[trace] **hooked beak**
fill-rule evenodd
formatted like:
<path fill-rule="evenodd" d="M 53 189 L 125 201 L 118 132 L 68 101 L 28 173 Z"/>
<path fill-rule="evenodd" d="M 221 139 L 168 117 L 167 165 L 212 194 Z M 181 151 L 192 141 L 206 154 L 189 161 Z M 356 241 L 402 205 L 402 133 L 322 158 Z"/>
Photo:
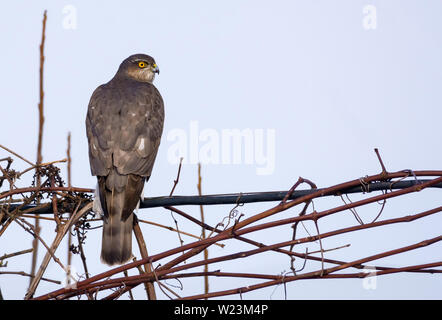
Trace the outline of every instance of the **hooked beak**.
<path fill-rule="evenodd" d="M 157 65 L 155 64 L 154 63 L 152 71 L 155 73 L 159 74 L 160 72 L 160 71 Z"/>

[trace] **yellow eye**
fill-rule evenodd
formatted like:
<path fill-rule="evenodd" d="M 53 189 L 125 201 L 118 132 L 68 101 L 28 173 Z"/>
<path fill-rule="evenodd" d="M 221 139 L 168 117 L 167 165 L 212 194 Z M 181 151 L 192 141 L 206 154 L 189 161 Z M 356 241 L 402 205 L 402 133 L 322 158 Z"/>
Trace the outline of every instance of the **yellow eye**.
<path fill-rule="evenodd" d="M 138 66 L 141 68 L 145 68 L 146 67 L 146 63 L 142 61 L 140 61 L 139 63 L 138 61 Z"/>

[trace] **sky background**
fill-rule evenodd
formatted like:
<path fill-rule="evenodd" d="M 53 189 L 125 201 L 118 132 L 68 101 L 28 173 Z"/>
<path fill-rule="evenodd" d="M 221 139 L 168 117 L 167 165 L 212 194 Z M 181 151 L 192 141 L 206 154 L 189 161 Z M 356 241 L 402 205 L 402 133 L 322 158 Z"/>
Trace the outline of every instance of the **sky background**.
<path fill-rule="evenodd" d="M 192 121 L 197 121 L 200 130 L 209 129 L 220 133 L 226 129 L 275 130 L 275 159 L 273 173 L 257 175 L 258 164 L 203 164 L 203 194 L 288 190 L 300 176 L 313 180 L 320 188 L 380 172 L 380 166 L 373 149 L 378 147 L 389 171 L 408 169 L 441 169 L 442 157 L 440 125 L 442 96 L 441 1 L 327 1 L 240 1 L 15 1 L 2 4 L 3 17 L 0 21 L 2 122 L 0 143 L 32 161 L 36 160 L 39 50 L 43 11 L 47 9 L 46 43 L 43 162 L 66 158 L 67 132 L 72 134 L 72 185 L 94 188 L 96 179 L 90 174 L 84 121 L 90 97 L 94 89 L 112 78 L 122 60 L 134 53 L 145 53 L 154 57 L 161 71 L 154 82 L 164 99 L 166 116 L 163 137 L 152 176 L 145 189 L 145 196 L 169 195 L 178 167 L 167 158 L 173 142 L 166 139 L 171 131 L 181 129 L 188 133 Z M 306 280 L 287 284 L 288 299 L 442 299 L 442 276 L 410 273 L 378 277 L 375 290 L 365 290 L 361 280 Z M 442 219 L 439 214 L 408 224 L 402 224 L 331 238 L 324 242 L 326 249 L 351 243 L 350 247 L 327 253 L 326 258 L 351 260 L 414 243 L 440 235 Z M 289 270 L 289 260 L 286 256 L 266 254 L 252 257 L 247 262 L 237 261 L 211 266 L 211 270 L 280 274 Z M 421 193 L 389 201 L 382 219 L 420 212 L 440 205 L 440 191 L 427 190 Z M 429 247 L 374 262 L 380 265 L 402 266 L 438 261 L 442 258 L 441 243 Z M 142 225 L 149 252 L 153 254 L 179 246 L 177 234 L 149 225 Z M 14 224 L 0 239 L 0 255 L 30 248 L 32 237 Z M 96 274 L 109 269 L 99 261 L 101 234 L 99 230 L 89 231 L 85 249 L 90 273 Z M 27 277 L 0 275 L 0 288 L 5 299 L 22 299 L 29 282 Z M 197 164 L 185 164 L 175 195 L 197 194 Z M 356 224 L 349 211 L 320 221 L 321 232 Z M 284 299 L 284 288 L 280 286 L 243 294 L 243 299 Z M 170 213 L 162 208 L 140 211 L 140 218 L 174 226 Z M 260 240 L 269 244 L 291 238 L 291 227 L 260 233 Z M 210 278 L 211 292 L 252 283 L 246 280 Z M 232 206 L 206 207 L 206 221 L 214 226 L 228 213 Z M 7 271 L 29 271 L 31 254 L 9 259 Z M 226 248 L 210 247 L 209 256 L 223 255 L 249 246 L 226 241 Z M 364 9 L 368 4 L 376 8 L 376 28 L 367 30 L 364 26 Z M 184 280 L 182 295 L 201 293 L 202 281 Z M 240 209 L 247 217 L 271 207 L 272 203 L 246 205 Z M 59 266 L 51 262 L 44 276 L 63 281 L 64 275 Z M 359 212 L 364 221 L 372 221 L 380 206 L 375 204 Z M 317 211 L 341 204 L 338 198 L 315 202 Z M 51 241 L 55 224 L 43 222 L 43 236 Z M 199 234 L 198 228 L 175 216 L 183 230 Z M 37 296 L 59 287 L 42 281 L 37 291 Z M 55 253 L 66 262 L 66 242 Z M 184 207 L 187 212 L 199 218 L 199 207 Z M 27 164 L 17 159 L 13 165 L 18 171 L 27 168 Z M 73 264 L 79 273 L 83 271 L 80 259 L 76 256 Z M 146 298 L 142 286 L 134 292 L 136 298 Z M 29 186 L 31 173 L 16 185 Z M 307 245 L 311 251 L 319 249 L 317 243 Z M 0 149 L 0 158 L 8 156 L 6 151 Z M 298 214 L 294 209 L 281 217 Z M 61 164 L 62 172 L 66 178 L 66 166 Z M 309 262 L 311 270 L 321 267 Z M 40 262 L 45 252 L 40 245 Z M 185 244 L 194 241 L 184 235 Z M 314 225 L 305 225 L 314 234 Z M 157 289 L 158 298 L 167 298 Z M 134 240 L 134 254 L 139 254 Z"/>

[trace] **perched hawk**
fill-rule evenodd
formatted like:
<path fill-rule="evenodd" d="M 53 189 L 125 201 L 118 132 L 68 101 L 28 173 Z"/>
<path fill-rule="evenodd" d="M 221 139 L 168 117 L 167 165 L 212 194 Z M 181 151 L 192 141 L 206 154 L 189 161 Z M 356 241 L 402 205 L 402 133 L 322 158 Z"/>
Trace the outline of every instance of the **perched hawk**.
<path fill-rule="evenodd" d="M 163 128 L 164 116 L 163 100 L 159 92 L 152 83 L 156 74 L 159 70 L 153 58 L 143 54 L 137 54 L 129 57 L 122 62 L 116 74 L 109 82 L 98 87 L 93 93 L 89 103 L 86 121 L 86 125 L 89 148 L 89 158 L 92 175 L 97 176 L 97 189 L 94 207 L 100 207 L 104 216 L 102 241 L 101 260 L 108 265 L 121 264 L 130 259 L 132 255 L 132 245 L 133 211 L 138 206 L 145 182 L 150 178 L 151 173 L 159 146 Z"/>

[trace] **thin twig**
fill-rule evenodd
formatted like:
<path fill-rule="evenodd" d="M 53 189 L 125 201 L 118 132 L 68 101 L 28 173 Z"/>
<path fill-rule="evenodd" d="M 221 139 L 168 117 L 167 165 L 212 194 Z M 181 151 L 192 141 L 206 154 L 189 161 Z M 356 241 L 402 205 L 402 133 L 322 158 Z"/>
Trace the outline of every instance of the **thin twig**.
<path fill-rule="evenodd" d="M 36 276 L 31 284 L 31 285 L 26 294 L 25 299 L 31 299 L 38 285 L 39 281 L 46 269 L 54 252 L 61 242 L 64 236 L 75 223 L 85 214 L 91 210 L 92 206 L 92 202 L 87 203 L 81 210 L 76 209 L 71 217 L 67 223 L 63 225 L 63 228 L 60 228 L 50 248 L 46 254 Z"/>
<path fill-rule="evenodd" d="M 197 182 L 198 195 L 201 196 L 202 194 L 202 188 L 201 181 L 202 183 L 201 170 L 201 163 L 198 163 L 198 184 Z M 204 291 L 207 295 L 209 292 L 209 279 L 207 275 L 205 275 L 204 278 Z M 204 210 L 202 205 L 199 205 L 200 209 L 201 223 L 204 224 Z M 204 260 L 208 260 L 208 250 L 207 247 L 204 251 Z M 201 237 L 202 239 L 206 239 L 205 228 L 202 228 Z M 208 265 L 204 265 L 204 272 L 208 273 Z"/>
<path fill-rule="evenodd" d="M 71 168 L 72 164 L 71 153 L 71 132 L 68 133 L 67 142 L 67 164 L 68 182 L 68 187 L 70 187 L 72 186 L 71 181 Z"/>
<path fill-rule="evenodd" d="M 17 174 L 17 178 L 19 178 L 24 174 L 32 170 L 37 168 L 38 167 L 43 167 L 51 165 L 57 163 L 63 163 L 67 161 L 67 159 L 60 159 L 62 160 L 51 161 L 46 163 L 42 163 L 37 165 L 37 164 L 30 167 L 18 173 Z"/>
<path fill-rule="evenodd" d="M 81 258 L 84 270 L 85 277 L 88 278 L 89 278 L 89 272 L 87 267 L 86 258 L 83 247 L 82 242 L 81 236 L 80 235 L 80 231 L 78 227 L 76 229 L 77 238 L 78 242 L 78 246 L 80 254 L 80 258 Z M 67 233 L 70 234 L 70 232 Z M 69 251 L 70 253 L 70 250 Z"/>
<path fill-rule="evenodd" d="M 387 171 L 381 157 L 379 153 L 378 148 L 375 148 L 374 150 L 377 156 L 380 163 L 382 169 L 382 173 L 387 173 Z"/>
<path fill-rule="evenodd" d="M 71 132 L 68 133 L 67 142 L 67 162 L 68 182 L 68 187 L 71 187 L 71 151 L 70 153 L 71 145 Z M 72 241 L 72 235 L 71 230 L 69 230 L 68 235 L 67 256 L 67 262 L 68 266 L 71 266 L 72 262 L 72 253 L 71 249 Z M 70 267 L 68 271 L 67 277 L 68 285 L 70 282 Z"/>
<path fill-rule="evenodd" d="M 133 229 L 139 248 L 141 256 L 143 259 L 147 259 L 148 255 L 147 247 L 140 227 L 138 223 L 138 219 L 134 212 L 134 220 Z M 151 282 L 145 282 L 145 289 L 147 293 L 147 296 L 149 300 L 156 300 L 156 294 L 154 284 Z M 152 265 L 149 261 L 148 263 L 144 264 L 144 272 L 148 273 L 152 271 L 153 269 Z"/>
<path fill-rule="evenodd" d="M 36 165 L 22 156 L 13 151 L 6 147 L 0 144 L 0 148 L 1 148 L 14 155 L 22 160 L 26 162 L 32 166 Z"/>
<path fill-rule="evenodd" d="M 132 295 L 132 290 L 130 290 L 128 291 L 130 299 L 130 300 L 134 300 L 133 293 Z M 128 277 L 128 273 L 126 269 L 124 272 L 123 271 L 125 277 Z"/>
<path fill-rule="evenodd" d="M 173 232 L 177 232 L 179 231 L 174 228 L 169 226 L 164 225 L 154 222 L 141 219 L 138 219 L 138 222 L 149 224 L 155 226 L 166 229 Z M 201 239 L 201 237 L 187 232 L 183 231 L 180 230 L 179 232 L 184 235 L 197 239 Z M 214 245 L 216 245 L 223 248 L 226 245 L 217 243 Z M 99 220 L 98 218 L 97 220 Z"/>
<path fill-rule="evenodd" d="M 176 178 L 174 181 L 174 183 L 169 195 L 169 197 L 171 197 L 179 181 L 180 174 L 182 165 L 182 161 L 183 159 L 181 156 Z M 178 223 L 174 216 L 172 212 L 170 212 L 172 218 L 175 224 L 177 232 L 178 237 L 181 245 L 183 245 L 184 241 L 182 240 L 180 231 L 178 225 Z"/>
<path fill-rule="evenodd" d="M 173 195 L 175 189 L 179 181 L 180 174 L 182 165 L 182 161 L 183 159 L 181 156 L 176 179 L 175 178 L 174 183 L 169 195 L 169 197 Z"/>
<path fill-rule="evenodd" d="M 9 254 L 4 254 L 4 255 L 0 257 L 0 263 L 3 260 L 8 259 L 8 258 L 24 254 L 32 252 L 33 249 L 31 248 L 29 249 L 28 249 L 16 252 Z"/>
<path fill-rule="evenodd" d="M 19 275 L 29 277 L 33 277 L 32 275 L 23 271 L 0 271 L 0 274 L 8 274 Z M 60 285 L 62 281 L 50 279 L 42 277 L 41 280 L 53 283 Z"/>
<path fill-rule="evenodd" d="M 42 28 L 42 32 L 40 48 L 40 58 L 39 81 L 39 88 L 40 98 L 38 106 L 39 118 L 38 144 L 37 149 L 37 156 L 36 165 L 39 166 L 42 162 L 42 144 L 44 120 L 44 113 L 43 108 L 44 99 L 43 82 L 44 60 L 45 59 L 44 54 L 45 35 L 47 15 L 47 11 L 45 10 L 43 15 Z M 34 227 L 37 237 L 34 238 L 32 243 L 33 247 L 33 252 L 31 266 L 31 275 L 35 275 L 35 271 L 36 267 L 38 251 L 38 243 L 37 238 L 40 232 L 39 219 L 36 219 Z M 39 171 L 37 166 L 36 173 L 36 184 L 37 188 L 40 188 L 41 184 Z M 32 276 L 30 284 L 36 279 Z M 37 206 L 40 200 L 37 196 Z"/>

